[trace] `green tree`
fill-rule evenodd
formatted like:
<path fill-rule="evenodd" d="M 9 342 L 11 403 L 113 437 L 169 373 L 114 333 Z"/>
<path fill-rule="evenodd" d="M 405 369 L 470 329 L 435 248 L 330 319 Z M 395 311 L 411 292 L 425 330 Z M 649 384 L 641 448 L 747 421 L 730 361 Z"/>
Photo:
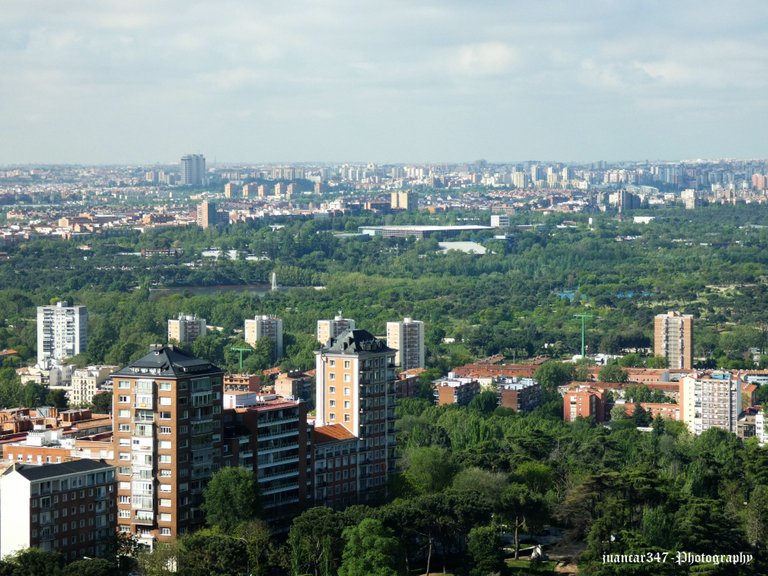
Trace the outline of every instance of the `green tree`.
<path fill-rule="evenodd" d="M 336 574 L 342 543 L 341 535 L 343 528 L 338 516 L 334 511 L 326 507 L 313 507 L 294 519 L 289 530 L 288 543 L 290 554 L 291 576 L 297 576 L 310 573 L 316 576 L 331 576 Z"/>
<path fill-rule="evenodd" d="M 745 523 L 747 537 L 749 542 L 753 547 L 765 550 L 768 546 L 768 486 L 762 485 L 758 485 L 752 490 L 748 505 L 746 508 Z"/>
<path fill-rule="evenodd" d="M 100 414 L 108 414 L 112 412 L 112 392 L 101 392 L 94 395 L 91 401 L 94 412 Z"/>
<path fill-rule="evenodd" d="M 248 568 L 248 555 L 245 541 L 211 529 L 204 529 L 193 533 L 185 534 L 180 540 L 178 563 L 178 573 L 182 576 L 207 576 L 211 574 L 216 574 L 224 576 L 241 576 Z"/>
<path fill-rule="evenodd" d="M 343 532 L 345 542 L 339 576 L 396 576 L 404 574 L 403 563 L 403 554 L 398 540 L 389 529 L 385 528 L 379 519 L 365 518 L 356 526 L 347 527 Z"/>
<path fill-rule="evenodd" d="M 260 499 L 256 477 L 252 471 L 242 467 L 225 467 L 216 472 L 208 483 L 203 493 L 203 503 L 201 507 L 206 516 L 206 522 L 211 526 L 217 526 L 227 533 L 241 522 L 254 520 L 260 512 Z"/>
<path fill-rule="evenodd" d="M 618 364 L 610 363 L 601 368 L 598 374 L 598 380 L 602 382 L 616 382 L 620 383 L 627 382 L 628 378 L 628 373 L 619 366 Z"/>
<path fill-rule="evenodd" d="M 13 567 L 13 576 L 62 576 L 62 569 L 64 565 L 64 559 L 59 553 L 43 551 L 37 548 L 26 548 L 4 559 L 5 561 Z"/>
<path fill-rule="evenodd" d="M 445 449 L 434 446 L 409 448 L 404 457 L 405 467 L 404 477 L 415 493 L 422 494 L 439 492 L 451 484 L 457 469 L 449 452 Z"/>
<path fill-rule="evenodd" d="M 473 576 L 484 576 L 491 574 L 500 572 L 504 565 L 502 547 L 497 528 L 493 526 L 480 526 L 471 529 L 468 535 L 467 543 L 469 552 L 473 561 L 473 566 L 470 572 Z"/>
<path fill-rule="evenodd" d="M 544 390 L 551 392 L 556 392 L 558 387 L 563 385 L 573 380 L 575 373 L 575 368 L 573 364 L 553 361 L 548 361 L 541 365 L 536 371 L 534 377 L 539 383 Z"/>
<path fill-rule="evenodd" d="M 63 576 L 114 576 L 117 572 L 117 567 L 114 562 L 101 558 L 92 558 L 74 561 L 67 565 L 63 571 Z"/>
<path fill-rule="evenodd" d="M 530 530 L 537 528 L 547 515 L 545 502 L 542 496 L 532 491 L 525 484 L 514 483 L 507 487 L 501 498 L 501 512 L 507 520 L 513 531 L 514 555 L 515 560 L 519 558 L 520 540 L 520 530 L 526 528 Z"/>

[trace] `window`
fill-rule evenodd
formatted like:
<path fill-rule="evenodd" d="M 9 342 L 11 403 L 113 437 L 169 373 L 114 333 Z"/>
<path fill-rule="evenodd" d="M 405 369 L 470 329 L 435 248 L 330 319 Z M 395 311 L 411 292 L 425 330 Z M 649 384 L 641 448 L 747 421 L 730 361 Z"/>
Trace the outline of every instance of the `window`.
<path fill-rule="evenodd" d="M 131 473 L 131 468 L 126 466 L 120 466 L 118 470 L 118 474 L 123 475 L 130 475 Z"/>
<path fill-rule="evenodd" d="M 129 438 L 119 438 L 119 446 L 130 446 L 131 444 L 131 439 Z"/>
<path fill-rule="evenodd" d="M 160 529 L 160 535 L 165 536 L 170 536 L 171 534 L 171 529 L 166 527 L 164 527 Z"/>
<path fill-rule="evenodd" d="M 172 486 L 168 484 L 160 484 L 159 487 L 159 491 L 164 493 L 171 492 L 172 490 Z"/>
<path fill-rule="evenodd" d="M 332 399 L 329 402 L 330 407 L 335 407 L 336 405 L 336 401 Z"/>
<path fill-rule="evenodd" d="M 332 371 L 329 375 L 329 379 L 332 381 L 335 381 L 336 379 L 336 374 L 333 372 Z"/>
<path fill-rule="evenodd" d="M 122 461 L 129 461 L 131 460 L 131 456 L 130 453 L 124 452 L 120 452 L 119 455 L 119 460 Z"/>
<path fill-rule="evenodd" d="M 164 469 L 159 471 L 159 476 L 162 477 L 168 477 L 172 476 L 172 471 L 170 470 Z"/>
<path fill-rule="evenodd" d="M 335 387 L 334 386 L 330 386 L 329 388 L 329 392 L 330 394 L 334 394 L 336 391 Z"/>
<path fill-rule="evenodd" d="M 121 389 L 130 389 L 130 381 L 122 380 L 118 382 L 118 388 Z"/>
<path fill-rule="evenodd" d="M 345 400 L 344 403 L 344 407 L 345 409 L 349 409 L 351 405 L 351 402 L 349 400 Z"/>
<path fill-rule="evenodd" d="M 160 507 L 170 507 L 172 506 L 171 499 L 160 499 L 159 502 Z"/>
<path fill-rule="evenodd" d="M 159 413 L 159 417 L 162 421 L 162 419 L 168 420 L 171 419 L 171 412 L 169 411 L 162 411 Z"/>
<path fill-rule="evenodd" d="M 159 433 L 162 434 L 171 434 L 172 432 L 172 428 L 169 426 L 160 426 L 159 429 Z"/>
<path fill-rule="evenodd" d="M 335 367 L 336 363 L 337 362 L 333 359 L 332 358 L 329 362 L 330 367 Z"/>
<path fill-rule="evenodd" d="M 130 399 L 131 398 L 127 395 L 119 395 L 118 398 L 118 402 L 121 403 L 129 403 Z"/>
<path fill-rule="evenodd" d="M 118 513 L 118 517 L 121 518 L 130 518 L 131 514 L 130 510 L 119 510 Z"/>
<path fill-rule="evenodd" d="M 345 383 L 351 382 L 351 374 L 346 373 L 343 375 L 343 379 Z"/>
<path fill-rule="evenodd" d="M 131 431 L 131 427 L 130 424 L 119 424 L 118 427 L 118 432 L 129 432 Z"/>
<path fill-rule="evenodd" d="M 169 513 L 161 513 L 160 516 L 160 521 L 166 522 L 170 522 L 171 520 L 171 514 Z"/>
<path fill-rule="evenodd" d="M 335 413 L 330 413 L 329 416 L 329 420 L 331 420 L 331 421 L 335 420 Z"/>
<path fill-rule="evenodd" d="M 344 360 L 344 364 L 343 365 L 345 369 L 351 368 L 350 367 L 351 363 L 350 360 Z"/>
<path fill-rule="evenodd" d="M 169 382 L 160 382 L 159 385 L 159 390 L 164 391 L 170 391 L 172 388 L 172 384 Z"/>
<path fill-rule="evenodd" d="M 344 390 L 344 396 L 350 396 L 351 394 L 351 390 L 349 387 L 345 387 Z"/>
<path fill-rule="evenodd" d="M 344 420 L 345 422 L 349 422 L 351 421 L 350 414 L 344 414 Z"/>
<path fill-rule="evenodd" d="M 118 413 L 118 417 L 121 418 L 130 418 L 130 410 L 128 409 L 120 409 Z"/>
<path fill-rule="evenodd" d="M 159 448 L 162 449 L 171 449 L 171 441 L 167 440 L 163 440 L 159 442 Z"/>
<path fill-rule="evenodd" d="M 158 458 L 159 463 L 171 463 L 172 459 L 171 455 L 164 455 L 160 454 Z"/>
<path fill-rule="evenodd" d="M 172 398 L 170 397 L 160 397 L 160 405 L 164 406 L 168 406 L 172 405 Z"/>
<path fill-rule="evenodd" d="M 130 504 L 131 502 L 131 498 L 130 496 L 122 495 L 120 496 L 119 497 L 119 503 L 122 504 Z"/>

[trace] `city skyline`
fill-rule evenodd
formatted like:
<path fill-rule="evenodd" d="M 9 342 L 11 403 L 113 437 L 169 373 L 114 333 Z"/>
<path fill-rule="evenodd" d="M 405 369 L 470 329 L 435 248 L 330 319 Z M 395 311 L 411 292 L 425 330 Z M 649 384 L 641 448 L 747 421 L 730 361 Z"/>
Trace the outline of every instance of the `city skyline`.
<path fill-rule="evenodd" d="M 172 163 L 188 151 L 202 150 L 211 163 L 253 160 L 268 162 L 459 162 L 484 158 L 493 163 L 525 158 L 562 159 L 565 163 L 604 160 L 764 157 L 761 135 L 767 126 L 764 71 L 768 49 L 762 32 L 768 13 L 765 5 L 748 1 L 738 11 L 716 2 L 643 3 L 594 0 L 577 5 L 560 1 L 515 6 L 484 2 L 351 3 L 343 0 L 329 4 L 297 3 L 288 8 L 282 3 L 135 3 L 120 1 L 95 5 L 78 0 L 65 4 L 46 2 L 44 11 L 20 1 L 8 2 L 1 21 L 0 62 L 5 72 L 0 82 L 0 116 L 6 136 L 0 146 L 0 164 L 55 164 Z"/>

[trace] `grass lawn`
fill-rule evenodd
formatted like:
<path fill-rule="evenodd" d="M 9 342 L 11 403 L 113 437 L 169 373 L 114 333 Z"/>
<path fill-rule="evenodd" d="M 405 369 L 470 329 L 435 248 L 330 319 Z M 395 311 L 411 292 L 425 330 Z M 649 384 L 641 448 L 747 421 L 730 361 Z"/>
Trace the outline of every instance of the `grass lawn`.
<path fill-rule="evenodd" d="M 509 574 L 522 576 L 525 575 L 535 575 L 548 576 L 556 574 L 554 570 L 557 562 L 551 561 L 545 561 L 536 567 L 531 567 L 528 560 L 518 560 L 508 559 L 506 562 Z"/>

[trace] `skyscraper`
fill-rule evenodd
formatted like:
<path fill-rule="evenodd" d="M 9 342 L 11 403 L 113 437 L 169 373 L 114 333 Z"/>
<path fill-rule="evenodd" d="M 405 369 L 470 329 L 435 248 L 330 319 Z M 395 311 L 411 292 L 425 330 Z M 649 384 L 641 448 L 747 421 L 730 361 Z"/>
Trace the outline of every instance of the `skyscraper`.
<path fill-rule="evenodd" d="M 394 362 L 396 366 L 404 370 L 415 368 L 423 368 L 425 364 L 424 323 L 407 317 L 403 321 L 387 323 L 387 345 L 397 351 Z"/>
<path fill-rule="evenodd" d="M 348 329 L 355 329 L 355 321 L 352 319 L 343 318 L 339 310 L 339 314 L 335 316 L 333 320 L 318 320 L 317 325 L 317 340 L 322 345 L 327 345 L 328 341 L 338 336 L 339 334 Z"/>
<path fill-rule="evenodd" d="M 693 315 L 682 315 L 674 310 L 664 314 L 656 315 L 654 323 L 654 354 L 665 357 L 668 361 L 668 367 L 675 369 L 691 369 L 693 362 Z"/>
<path fill-rule="evenodd" d="M 199 187 L 203 186 L 205 180 L 206 166 L 205 157 L 201 154 L 189 154 L 182 157 L 180 161 L 181 183 L 184 186 Z"/>
<path fill-rule="evenodd" d="M 60 301 L 54 306 L 41 306 L 37 308 L 37 363 L 42 366 L 52 360 L 58 362 L 85 351 L 87 344 L 87 311 L 85 306 L 75 306 L 69 307 L 67 301 Z"/>
<path fill-rule="evenodd" d="M 168 319 L 168 342 L 174 341 L 182 345 L 190 344 L 199 337 L 206 335 L 206 320 L 203 318 L 199 318 L 195 315 L 179 315 L 177 319 Z"/>
<path fill-rule="evenodd" d="M 222 395 L 223 372 L 217 367 L 172 346 L 153 346 L 148 354 L 113 374 L 114 451 L 118 477 L 118 528 L 120 532 L 137 536 L 140 542 L 151 547 L 155 541 L 170 541 L 185 532 L 202 526 L 204 518 L 200 508 L 204 486 L 221 465 Z"/>
<path fill-rule="evenodd" d="M 280 359 L 283 355 L 283 324 L 281 319 L 274 316 L 264 315 L 258 315 L 253 319 L 246 319 L 244 325 L 244 341 L 255 348 L 258 341 L 265 338 L 272 340 L 275 344 L 275 357 Z"/>

